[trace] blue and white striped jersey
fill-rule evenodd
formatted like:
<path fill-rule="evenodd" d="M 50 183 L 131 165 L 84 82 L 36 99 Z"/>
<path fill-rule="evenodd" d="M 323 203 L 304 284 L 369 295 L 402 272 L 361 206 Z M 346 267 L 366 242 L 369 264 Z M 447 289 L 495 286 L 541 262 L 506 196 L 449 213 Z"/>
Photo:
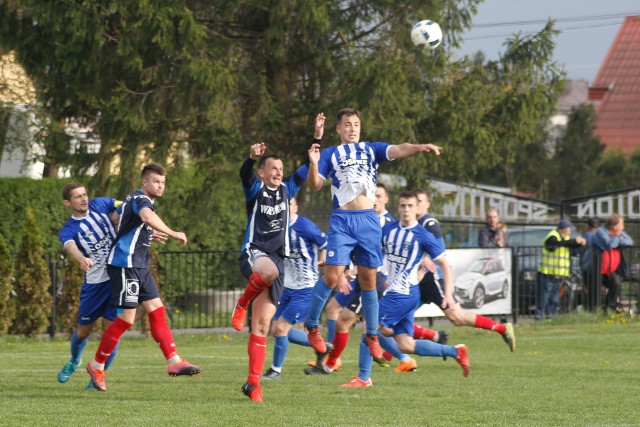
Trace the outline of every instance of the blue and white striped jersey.
<path fill-rule="evenodd" d="M 445 254 L 445 249 L 432 234 L 428 232 L 417 222 L 411 227 L 402 227 L 399 220 L 386 225 L 383 229 L 383 249 L 385 253 L 384 263 L 388 274 L 388 284 L 387 291 L 408 295 L 411 287 L 419 283 L 417 274 L 422 260 L 428 254 L 434 261 Z"/>
<path fill-rule="evenodd" d="M 292 289 L 301 289 L 315 286 L 319 273 L 317 264 L 318 252 L 326 247 L 327 243 L 327 236 L 310 219 L 298 215 L 294 221 L 290 224 L 290 252 L 289 257 L 285 259 L 285 264 L 284 287 Z"/>
<path fill-rule="evenodd" d="M 83 217 L 77 217 L 73 216 L 65 223 L 58 236 L 63 246 L 72 240 L 84 256 L 92 260 L 93 264 L 85 276 L 86 283 L 93 284 L 101 283 L 109 280 L 106 269 L 107 260 L 112 244 L 116 237 L 116 232 L 109 215 L 116 210 L 116 199 L 100 197 L 90 200 L 88 213 Z"/>
<path fill-rule="evenodd" d="M 255 160 L 247 159 L 243 164 L 240 171 L 246 202 L 248 221 L 242 246 L 243 251 L 253 247 L 268 253 L 278 253 L 285 257 L 289 255 L 289 200 L 296 195 L 307 176 L 307 165 L 303 166 L 291 175 L 283 179 L 281 185 L 274 189 L 269 188 L 251 171 Z"/>
<path fill-rule="evenodd" d="M 367 197 L 374 201 L 377 179 L 377 172 L 379 164 L 384 161 L 391 160 L 388 155 L 388 151 L 391 145 L 383 142 L 361 142 L 328 147 L 321 151 L 318 167 L 320 176 L 324 179 L 331 178 L 331 190 L 334 210 L 348 203 L 364 192 Z"/>
<path fill-rule="evenodd" d="M 395 220 L 393 216 L 387 211 L 385 211 L 385 213 L 378 215 L 380 222 L 380 226 L 383 227 L 387 224 L 394 221 Z"/>
<path fill-rule="evenodd" d="M 144 208 L 148 208 L 154 211 L 153 202 L 140 188 L 124 199 L 116 240 L 113 245 L 108 261 L 109 265 L 125 268 L 147 268 L 149 265 L 149 250 L 153 233 L 153 229 L 142 221 L 139 215 L 140 211 Z"/>

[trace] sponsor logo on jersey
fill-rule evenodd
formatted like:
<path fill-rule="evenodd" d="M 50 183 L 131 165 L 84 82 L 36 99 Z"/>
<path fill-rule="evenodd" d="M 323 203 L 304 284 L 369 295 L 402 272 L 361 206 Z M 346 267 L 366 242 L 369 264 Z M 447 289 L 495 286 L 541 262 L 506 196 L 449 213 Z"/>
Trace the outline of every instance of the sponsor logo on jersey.
<path fill-rule="evenodd" d="M 286 205 L 283 201 L 279 204 L 274 206 L 261 205 L 260 207 L 261 209 L 261 213 L 272 216 L 272 215 L 276 215 L 285 210 L 286 210 Z"/>
<path fill-rule="evenodd" d="M 349 167 L 359 165 L 366 165 L 370 164 L 368 159 L 355 159 L 349 158 L 344 160 L 343 160 L 341 164 L 339 165 L 342 167 Z"/>

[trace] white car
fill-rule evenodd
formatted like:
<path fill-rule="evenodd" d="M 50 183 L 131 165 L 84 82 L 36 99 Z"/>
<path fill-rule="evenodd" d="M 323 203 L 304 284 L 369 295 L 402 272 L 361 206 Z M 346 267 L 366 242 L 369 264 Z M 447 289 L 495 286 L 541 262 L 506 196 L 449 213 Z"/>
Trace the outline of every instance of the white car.
<path fill-rule="evenodd" d="M 464 305 L 470 305 L 475 308 L 479 308 L 483 306 L 487 296 L 496 296 L 500 298 L 507 298 L 509 287 L 509 279 L 501 259 L 495 258 L 481 258 L 473 262 L 466 272 L 457 277 L 454 281 L 454 294 L 457 301 Z"/>

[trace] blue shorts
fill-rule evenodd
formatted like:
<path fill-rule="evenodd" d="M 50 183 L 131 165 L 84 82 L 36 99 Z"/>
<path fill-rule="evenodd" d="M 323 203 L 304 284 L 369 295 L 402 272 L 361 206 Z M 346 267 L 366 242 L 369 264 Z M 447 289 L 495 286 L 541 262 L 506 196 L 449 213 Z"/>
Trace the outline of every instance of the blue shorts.
<path fill-rule="evenodd" d="M 110 321 L 114 321 L 117 315 L 117 311 L 111 299 L 111 286 L 109 280 L 105 282 L 94 284 L 83 283 L 81 288 L 79 309 L 78 314 L 78 324 L 83 325 L 92 325 L 98 318 L 102 317 Z"/>
<path fill-rule="evenodd" d="M 364 210 L 335 210 L 330 217 L 326 261 L 326 265 L 350 265 L 352 250 L 354 255 L 356 265 L 371 268 L 376 268 L 382 265 L 382 257 L 381 246 L 382 232 L 378 217 L 372 209 Z"/>
<path fill-rule="evenodd" d="M 381 298 L 379 306 L 379 323 L 385 327 L 393 329 L 394 335 L 407 334 L 413 337 L 414 319 L 414 314 L 420 303 L 420 294 L 418 286 L 411 286 L 409 296 L 395 292 L 388 292 Z"/>
<path fill-rule="evenodd" d="M 127 309 L 137 308 L 139 303 L 160 297 L 156 282 L 148 268 L 126 268 L 109 265 L 107 265 L 107 270 L 111 283 L 112 300 L 116 307 Z"/>
<path fill-rule="evenodd" d="M 309 288 L 297 289 L 284 288 L 278 305 L 273 320 L 278 320 L 281 316 L 289 323 L 293 325 L 304 321 L 306 317 L 309 308 L 311 293 L 313 289 L 312 287 L 307 287 Z"/>

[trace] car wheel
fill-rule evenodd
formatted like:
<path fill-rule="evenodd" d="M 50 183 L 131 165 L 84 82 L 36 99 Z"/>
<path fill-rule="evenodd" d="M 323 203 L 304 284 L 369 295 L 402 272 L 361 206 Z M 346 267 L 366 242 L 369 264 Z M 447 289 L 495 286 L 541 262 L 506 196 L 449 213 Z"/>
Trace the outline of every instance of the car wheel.
<path fill-rule="evenodd" d="M 506 298 L 508 294 L 509 285 L 507 280 L 505 280 L 502 286 L 501 297 L 502 298 Z"/>
<path fill-rule="evenodd" d="M 484 305 L 485 297 L 485 292 L 483 287 L 482 284 L 478 284 L 474 290 L 472 303 L 475 308 L 480 308 Z"/>

